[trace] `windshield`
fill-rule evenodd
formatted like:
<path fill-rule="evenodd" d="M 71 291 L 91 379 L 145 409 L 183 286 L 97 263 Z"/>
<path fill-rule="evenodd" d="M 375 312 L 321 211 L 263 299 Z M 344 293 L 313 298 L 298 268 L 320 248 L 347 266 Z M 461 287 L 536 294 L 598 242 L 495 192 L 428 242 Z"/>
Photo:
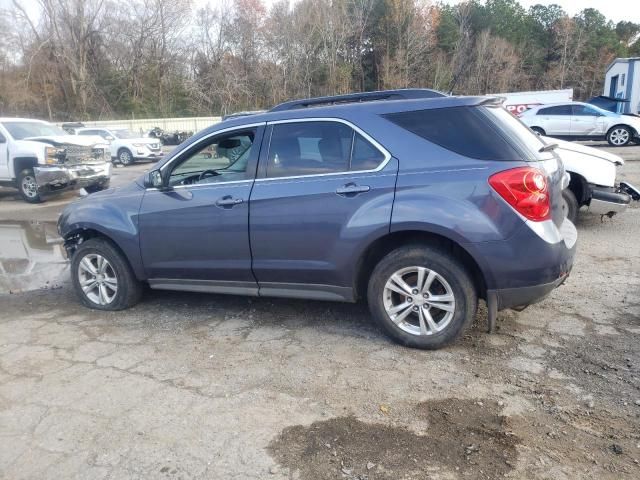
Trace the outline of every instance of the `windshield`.
<path fill-rule="evenodd" d="M 16 140 L 22 140 L 26 138 L 34 137 L 53 136 L 68 135 L 68 133 L 56 126 L 52 124 L 41 122 L 17 121 L 13 122 L 3 122 L 2 124 L 7 130 L 12 137 Z"/>
<path fill-rule="evenodd" d="M 138 136 L 133 133 L 129 130 L 125 129 L 120 129 L 118 130 L 113 130 L 113 132 L 117 138 L 122 139 L 129 139 L 138 138 Z"/>

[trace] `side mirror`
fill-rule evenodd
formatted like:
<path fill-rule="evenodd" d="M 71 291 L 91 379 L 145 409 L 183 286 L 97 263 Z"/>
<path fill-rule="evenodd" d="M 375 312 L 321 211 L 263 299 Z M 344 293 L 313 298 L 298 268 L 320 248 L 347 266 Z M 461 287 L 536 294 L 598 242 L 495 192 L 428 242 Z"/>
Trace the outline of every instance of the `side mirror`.
<path fill-rule="evenodd" d="M 163 188 L 164 184 L 161 172 L 157 169 L 158 170 L 153 170 L 147 173 L 145 177 L 145 187 L 148 188 L 159 188 L 157 189 Z"/>

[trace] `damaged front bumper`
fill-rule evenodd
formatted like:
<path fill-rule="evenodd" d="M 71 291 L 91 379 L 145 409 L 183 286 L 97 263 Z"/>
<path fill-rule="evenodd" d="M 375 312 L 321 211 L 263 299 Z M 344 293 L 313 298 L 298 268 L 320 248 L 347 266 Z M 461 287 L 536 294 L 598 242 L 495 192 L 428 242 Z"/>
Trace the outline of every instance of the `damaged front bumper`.
<path fill-rule="evenodd" d="M 617 187 L 605 187 L 590 185 L 591 191 L 591 199 L 589 205 L 589 211 L 596 214 L 612 217 L 616 214 L 624 212 L 628 207 L 633 197 L 632 194 L 632 186 L 627 187 L 628 183 Z"/>
<path fill-rule="evenodd" d="M 90 163 L 70 165 L 39 165 L 34 168 L 34 172 L 39 192 L 44 193 L 71 189 L 82 188 L 97 185 L 107 185 L 111 176 L 112 164 L 109 162 L 101 163 Z"/>

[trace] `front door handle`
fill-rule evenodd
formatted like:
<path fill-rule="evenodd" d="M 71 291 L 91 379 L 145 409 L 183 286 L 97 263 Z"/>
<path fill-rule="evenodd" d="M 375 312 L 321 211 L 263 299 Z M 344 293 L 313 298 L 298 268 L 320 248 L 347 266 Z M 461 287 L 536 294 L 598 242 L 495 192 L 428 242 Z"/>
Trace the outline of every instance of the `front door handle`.
<path fill-rule="evenodd" d="M 228 195 L 219 199 L 215 202 L 216 206 L 223 208 L 231 208 L 236 205 L 243 203 L 243 199 L 239 198 L 233 198 L 232 196 Z"/>
<path fill-rule="evenodd" d="M 344 196 L 354 196 L 361 193 L 365 193 L 370 191 L 370 186 L 364 185 L 358 185 L 354 183 L 349 183 L 345 185 L 336 189 L 336 194 Z"/>

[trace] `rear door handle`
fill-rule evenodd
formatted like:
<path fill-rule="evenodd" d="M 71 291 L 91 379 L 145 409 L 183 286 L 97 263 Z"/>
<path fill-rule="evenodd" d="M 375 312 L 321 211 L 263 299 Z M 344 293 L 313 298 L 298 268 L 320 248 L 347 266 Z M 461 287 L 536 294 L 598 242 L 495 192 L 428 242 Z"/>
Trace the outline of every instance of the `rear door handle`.
<path fill-rule="evenodd" d="M 243 199 L 239 198 L 233 198 L 232 196 L 228 195 L 219 199 L 215 202 L 216 206 L 223 208 L 231 208 L 236 205 L 243 203 Z"/>
<path fill-rule="evenodd" d="M 358 185 L 354 183 L 349 183 L 345 185 L 336 189 L 336 194 L 344 196 L 354 196 L 361 193 L 365 193 L 370 191 L 370 186 L 364 185 Z"/>

